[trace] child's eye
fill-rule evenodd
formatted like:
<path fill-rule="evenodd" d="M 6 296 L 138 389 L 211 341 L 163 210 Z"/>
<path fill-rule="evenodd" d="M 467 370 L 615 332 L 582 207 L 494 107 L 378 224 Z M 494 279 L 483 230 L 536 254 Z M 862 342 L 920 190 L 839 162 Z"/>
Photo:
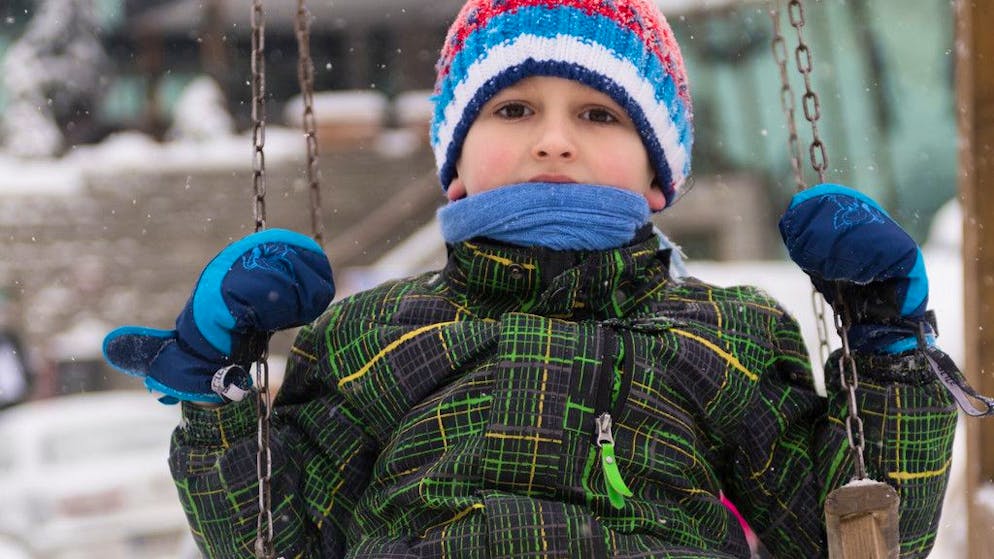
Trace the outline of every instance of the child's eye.
<path fill-rule="evenodd" d="M 603 108 L 592 108 L 586 110 L 580 115 L 582 119 L 591 121 L 597 123 L 612 123 L 619 122 L 618 118 L 608 110 Z"/>
<path fill-rule="evenodd" d="M 531 109 L 522 103 L 512 103 L 514 102 L 503 105 L 495 111 L 496 115 L 504 118 L 511 119 L 523 118 L 532 114 Z"/>

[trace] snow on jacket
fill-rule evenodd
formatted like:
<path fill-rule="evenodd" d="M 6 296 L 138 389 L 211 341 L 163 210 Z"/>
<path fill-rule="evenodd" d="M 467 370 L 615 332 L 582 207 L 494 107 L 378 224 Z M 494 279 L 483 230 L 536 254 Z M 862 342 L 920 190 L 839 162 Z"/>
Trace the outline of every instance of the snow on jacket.
<path fill-rule="evenodd" d="M 749 557 L 746 539 L 718 493 L 727 494 L 777 558 L 813 558 L 827 555 L 822 506 L 828 492 L 853 477 L 844 421 L 847 401 L 828 365 L 829 398 L 816 395 L 804 344 L 794 319 L 761 290 L 749 287 L 720 288 L 691 279 L 675 283 L 667 273 L 668 254 L 651 238 L 620 249 L 593 253 L 566 253 L 473 242 L 452 246 L 445 270 L 385 284 L 339 301 L 297 336 L 282 389 L 274 403 L 272 493 L 276 550 L 281 557 L 447 557 Z M 901 557 L 925 557 L 932 544 L 947 478 L 956 416 L 951 397 L 914 355 L 858 357 L 861 379 L 858 395 L 865 430 L 868 474 L 896 486 L 901 498 Z M 170 463 L 195 538 L 207 557 L 252 557 L 257 522 L 256 417 L 254 402 L 245 401 L 210 410 L 184 406 L 184 424 L 175 431 Z M 596 442 L 595 418 L 606 411 L 612 415 L 617 467 L 633 494 L 619 510 L 610 505 Z"/>

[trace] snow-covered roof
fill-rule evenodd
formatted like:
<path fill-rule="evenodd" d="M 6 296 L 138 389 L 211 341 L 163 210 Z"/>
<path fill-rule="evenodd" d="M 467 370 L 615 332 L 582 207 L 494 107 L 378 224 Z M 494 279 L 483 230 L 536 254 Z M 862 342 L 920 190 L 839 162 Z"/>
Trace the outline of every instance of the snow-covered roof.
<path fill-rule="evenodd" d="M 675 15 L 696 12 L 703 12 L 729 8 L 736 6 L 744 5 L 757 4 L 761 0 L 656 0 L 656 3 L 666 15 Z"/>
<path fill-rule="evenodd" d="M 0 195 L 47 195 L 58 196 L 80 192 L 85 186 L 87 176 L 116 175 L 136 172 L 163 173 L 172 172 L 190 174 L 200 172 L 251 168 L 252 147 L 249 133 L 212 138 L 202 141 L 179 141 L 160 143 L 148 136 L 137 132 L 124 132 L 113 135 L 99 144 L 78 146 L 65 156 L 58 159 L 22 159 L 0 153 Z M 299 130 L 270 126 L 266 130 L 266 163 L 274 163 L 300 160 L 305 153 L 303 136 Z"/>
<path fill-rule="evenodd" d="M 431 99 L 432 90 L 416 90 L 402 93 L 396 98 L 394 106 L 398 120 L 403 124 L 409 124 L 421 122 L 428 122 L 431 118 L 434 109 L 434 105 Z"/>
<path fill-rule="evenodd" d="M 387 97 L 379 91 L 371 90 L 351 90 L 347 91 L 326 91 L 314 93 L 313 98 L 313 110 L 317 122 L 352 123 L 362 123 L 379 124 L 384 120 L 389 104 Z M 303 104 L 301 96 L 297 95 L 290 99 L 284 109 L 284 121 L 294 126 L 299 126 L 302 120 Z"/>

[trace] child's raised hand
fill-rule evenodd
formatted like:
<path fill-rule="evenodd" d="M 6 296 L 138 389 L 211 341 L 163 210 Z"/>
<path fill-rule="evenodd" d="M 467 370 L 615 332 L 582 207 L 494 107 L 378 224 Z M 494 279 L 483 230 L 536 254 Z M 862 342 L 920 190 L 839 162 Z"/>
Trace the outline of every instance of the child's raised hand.
<path fill-rule="evenodd" d="M 855 348 L 880 352 L 898 352 L 908 348 L 908 337 L 915 334 L 913 323 L 923 322 L 928 299 L 928 282 L 921 252 L 916 242 L 871 198 L 852 189 L 832 184 L 822 184 L 795 195 L 780 222 L 780 231 L 791 258 L 811 277 L 815 286 L 838 313 L 840 292 L 856 326 L 851 332 L 851 343 Z"/>
<path fill-rule="evenodd" d="M 310 238 L 288 230 L 272 229 L 250 235 L 227 246 L 204 269 L 189 300 L 177 319 L 175 331 L 133 326 L 121 327 L 109 333 L 104 340 L 104 357 L 111 365 L 125 373 L 144 378 L 147 388 L 165 395 L 160 401 L 173 404 L 180 400 L 215 403 L 242 399 L 251 386 L 251 379 L 245 368 L 259 357 L 270 335 L 275 331 L 308 323 L 321 314 L 331 301 L 335 292 L 330 264 L 320 246 Z"/>

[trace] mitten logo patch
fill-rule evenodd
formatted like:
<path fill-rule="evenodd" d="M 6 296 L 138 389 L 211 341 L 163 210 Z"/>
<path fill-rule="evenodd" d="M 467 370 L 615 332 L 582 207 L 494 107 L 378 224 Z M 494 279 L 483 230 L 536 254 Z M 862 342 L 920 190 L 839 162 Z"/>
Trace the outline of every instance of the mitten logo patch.
<path fill-rule="evenodd" d="M 290 260 L 296 253 L 293 249 L 286 245 L 280 244 L 263 244 L 255 247 L 243 257 L 242 263 L 245 270 L 249 271 L 258 269 L 275 272 L 294 279 L 294 268 Z"/>
<path fill-rule="evenodd" d="M 836 231 L 848 229 L 860 224 L 887 223 L 880 211 L 863 201 L 846 196 L 831 196 L 830 199 L 836 204 L 837 208 L 833 218 L 833 226 Z"/>

